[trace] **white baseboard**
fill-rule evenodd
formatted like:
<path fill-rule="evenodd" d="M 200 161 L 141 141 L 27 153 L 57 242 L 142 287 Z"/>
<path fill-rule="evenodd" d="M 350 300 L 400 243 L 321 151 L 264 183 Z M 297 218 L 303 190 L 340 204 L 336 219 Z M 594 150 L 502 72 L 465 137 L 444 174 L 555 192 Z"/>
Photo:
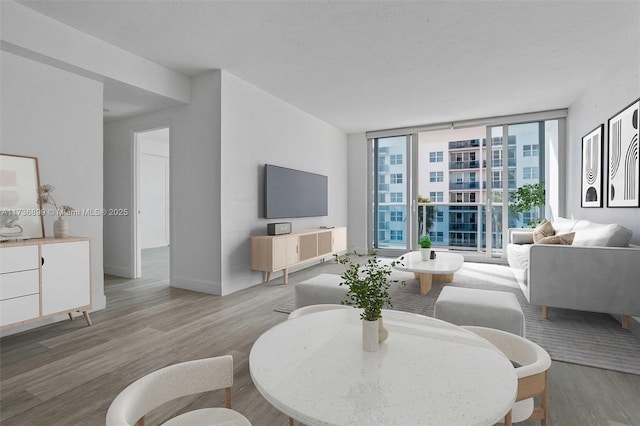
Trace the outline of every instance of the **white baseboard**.
<path fill-rule="evenodd" d="M 131 271 L 127 268 L 118 266 L 110 265 L 105 265 L 107 264 L 103 265 L 104 273 L 110 275 L 126 278 L 135 278 L 131 275 Z"/>
<path fill-rule="evenodd" d="M 178 277 L 172 276 L 170 279 L 170 286 L 173 287 L 193 291 L 210 294 L 219 296 L 221 293 L 221 285 L 210 281 L 195 280 L 190 278 Z"/>

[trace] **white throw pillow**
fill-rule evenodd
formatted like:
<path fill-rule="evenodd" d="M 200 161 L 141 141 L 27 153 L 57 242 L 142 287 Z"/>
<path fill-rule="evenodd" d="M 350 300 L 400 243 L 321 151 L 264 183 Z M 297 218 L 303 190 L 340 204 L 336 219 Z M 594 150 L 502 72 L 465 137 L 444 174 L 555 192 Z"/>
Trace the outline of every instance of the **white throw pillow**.
<path fill-rule="evenodd" d="M 584 220 L 578 220 L 573 229 L 576 233 L 573 243 L 574 246 L 591 246 L 614 247 L 628 247 L 632 233 L 632 231 L 626 228 L 616 224 L 602 224 L 591 222 Z"/>

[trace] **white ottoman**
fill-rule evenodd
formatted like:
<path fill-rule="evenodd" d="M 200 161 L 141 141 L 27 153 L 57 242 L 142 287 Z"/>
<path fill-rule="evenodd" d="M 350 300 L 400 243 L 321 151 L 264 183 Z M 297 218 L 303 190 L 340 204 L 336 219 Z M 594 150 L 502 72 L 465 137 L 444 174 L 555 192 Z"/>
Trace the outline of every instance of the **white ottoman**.
<path fill-rule="evenodd" d="M 434 310 L 434 317 L 457 325 L 479 326 L 497 329 L 525 337 L 525 318 L 517 298 L 513 293 L 497 291 L 474 289 L 448 286 L 443 288 L 436 302 Z"/>
<path fill-rule="evenodd" d="M 343 281 L 340 275 L 329 274 L 323 273 L 300 283 L 295 286 L 295 292 L 296 308 L 318 304 L 340 304 L 345 298 L 349 287 L 338 285 Z"/>

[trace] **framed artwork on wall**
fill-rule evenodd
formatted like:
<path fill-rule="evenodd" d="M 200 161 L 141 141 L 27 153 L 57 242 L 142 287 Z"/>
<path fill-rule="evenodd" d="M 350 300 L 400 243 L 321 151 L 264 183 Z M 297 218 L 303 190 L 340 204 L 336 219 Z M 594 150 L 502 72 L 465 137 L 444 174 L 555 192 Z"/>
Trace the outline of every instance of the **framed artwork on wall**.
<path fill-rule="evenodd" d="M 43 238 L 44 232 L 42 211 L 38 201 L 39 175 L 37 158 L 4 154 L 0 154 L 0 241 L 21 240 L 35 238 Z"/>
<path fill-rule="evenodd" d="M 603 192 L 603 178 L 602 173 L 603 151 L 603 135 L 604 125 L 601 124 L 582 138 L 582 174 L 581 207 L 595 207 L 599 208 L 603 206 L 602 196 Z"/>
<path fill-rule="evenodd" d="M 640 207 L 640 175 L 639 148 L 639 133 L 638 129 L 639 119 L 640 99 L 638 99 L 613 116 L 608 121 L 608 188 L 607 207 Z"/>

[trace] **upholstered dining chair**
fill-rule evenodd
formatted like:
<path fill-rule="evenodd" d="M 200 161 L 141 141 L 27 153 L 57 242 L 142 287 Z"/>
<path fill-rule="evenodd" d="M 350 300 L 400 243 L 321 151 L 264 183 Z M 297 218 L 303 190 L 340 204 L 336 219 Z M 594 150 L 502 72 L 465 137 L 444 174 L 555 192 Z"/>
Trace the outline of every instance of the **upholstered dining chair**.
<path fill-rule="evenodd" d="M 181 425 L 226 425 L 251 426 L 250 422 L 242 414 L 230 409 L 231 403 L 231 387 L 233 383 L 233 359 L 231 355 L 217 357 L 184 362 L 162 368 L 140 378 L 128 386 L 114 399 L 107 412 L 106 421 L 106 426 L 128 426 L 133 425 L 144 426 L 144 416 L 150 411 L 171 400 L 192 394 L 221 389 L 225 389 L 226 408 L 208 408 L 191 411 L 170 419 L 163 424 L 172 426 Z"/>
<path fill-rule="evenodd" d="M 314 305 L 310 305 L 299 308 L 291 312 L 288 317 L 289 320 L 294 319 L 300 316 L 316 312 L 339 309 L 353 309 L 353 307 L 348 305 L 332 304 L 318 304 Z"/>
<path fill-rule="evenodd" d="M 510 411 L 505 417 L 505 426 L 511 426 L 513 422 L 520 422 L 526 420 L 540 420 L 542 426 L 546 426 L 548 418 L 548 371 L 551 365 L 551 359 L 548 353 L 541 347 L 535 343 L 522 337 L 500 330 L 482 327 L 470 326 L 461 327 L 474 333 L 488 341 L 507 356 L 514 364 L 516 374 L 518 378 L 518 384 L 516 401 Z M 535 407 L 533 397 L 540 394 L 541 402 L 540 407 Z"/>

